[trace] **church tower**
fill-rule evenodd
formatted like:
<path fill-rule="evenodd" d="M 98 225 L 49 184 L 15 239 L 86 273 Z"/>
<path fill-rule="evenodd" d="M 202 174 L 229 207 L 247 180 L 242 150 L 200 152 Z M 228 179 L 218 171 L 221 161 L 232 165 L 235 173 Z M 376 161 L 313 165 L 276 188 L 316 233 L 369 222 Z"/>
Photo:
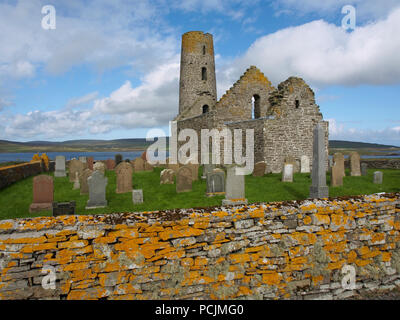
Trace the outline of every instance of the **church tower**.
<path fill-rule="evenodd" d="M 182 35 L 181 61 L 180 70 L 179 110 L 179 118 L 188 118 L 209 112 L 214 108 L 217 99 L 216 86 L 215 66 L 213 42 L 213 36 L 208 33 L 204 33 L 200 31 L 191 31 Z"/>

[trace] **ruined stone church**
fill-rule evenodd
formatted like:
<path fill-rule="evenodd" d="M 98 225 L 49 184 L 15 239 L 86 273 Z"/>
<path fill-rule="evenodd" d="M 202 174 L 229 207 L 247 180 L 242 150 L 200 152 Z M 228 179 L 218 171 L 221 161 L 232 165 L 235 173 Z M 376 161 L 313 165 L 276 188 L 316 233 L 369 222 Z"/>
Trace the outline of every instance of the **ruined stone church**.
<path fill-rule="evenodd" d="M 217 95 L 213 38 L 211 34 L 198 31 L 191 31 L 182 35 L 179 99 L 179 113 L 176 118 L 178 131 L 187 128 L 195 129 L 200 134 L 200 129 L 232 129 L 254 129 L 254 162 L 264 161 L 267 165 L 267 172 L 278 173 L 282 171 L 284 162 L 288 159 L 295 162 L 295 172 L 299 170 L 301 156 L 307 156 L 312 162 L 313 154 L 313 129 L 317 122 L 321 122 L 325 131 L 326 159 L 328 155 L 328 122 L 324 121 L 318 105 L 316 105 L 314 93 L 302 78 L 290 77 L 275 88 L 264 74 L 254 66 L 249 67 L 235 84 L 217 101 Z"/>

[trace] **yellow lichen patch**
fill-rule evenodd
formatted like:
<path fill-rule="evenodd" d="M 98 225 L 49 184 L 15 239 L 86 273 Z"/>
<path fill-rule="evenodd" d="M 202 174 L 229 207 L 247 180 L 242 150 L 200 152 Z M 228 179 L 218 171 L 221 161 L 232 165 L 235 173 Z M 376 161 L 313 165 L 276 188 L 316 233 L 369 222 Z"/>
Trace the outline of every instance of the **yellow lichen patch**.
<path fill-rule="evenodd" d="M 108 295 L 108 291 L 105 289 L 101 287 L 93 287 L 95 288 L 90 288 L 90 290 L 71 290 L 67 297 L 68 300 L 95 300 L 106 297 Z"/>
<path fill-rule="evenodd" d="M 347 256 L 347 262 L 350 263 L 354 263 L 356 261 L 357 257 L 357 253 L 353 250 L 349 252 Z"/>
<path fill-rule="evenodd" d="M 331 270 L 340 269 L 341 269 L 346 262 L 344 259 L 339 261 L 328 263 L 327 269 Z"/>
<path fill-rule="evenodd" d="M 308 225 L 311 224 L 312 220 L 310 216 L 306 216 L 303 220 L 304 224 Z"/>
<path fill-rule="evenodd" d="M 0 222 L 0 228 L 1 230 L 5 230 L 12 229 L 14 226 L 12 222 Z"/>
<path fill-rule="evenodd" d="M 182 230 L 180 230 L 172 231 L 174 230 L 161 232 L 159 234 L 160 239 L 162 240 L 166 240 L 175 238 L 188 237 L 197 236 L 201 235 L 204 231 L 204 230 L 192 228 L 189 227 Z"/>
<path fill-rule="evenodd" d="M 355 262 L 357 266 L 362 267 L 369 264 L 373 263 L 373 260 L 367 259 L 366 260 L 360 259 L 356 259 L 356 261 Z"/>
<path fill-rule="evenodd" d="M 27 238 L 28 237 L 20 238 L 14 238 L 6 239 L 2 240 L 3 243 L 8 244 L 32 244 L 43 243 L 47 241 L 47 238 L 44 236 L 39 236 L 41 237 L 37 237 Z"/>
<path fill-rule="evenodd" d="M 27 245 L 20 249 L 21 254 L 22 253 L 31 253 L 37 251 L 45 250 L 56 249 L 57 247 L 57 243 L 41 243 L 43 244 Z"/>
<path fill-rule="evenodd" d="M 235 264 L 236 263 L 244 263 L 248 261 L 250 261 L 250 255 L 246 253 L 240 254 L 242 253 L 237 253 L 239 254 L 233 254 L 229 255 L 229 258 L 231 262 Z"/>
<path fill-rule="evenodd" d="M 274 271 L 271 272 L 262 274 L 262 281 L 264 284 L 271 285 L 277 285 L 281 282 L 282 278 L 282 275 Z"/>

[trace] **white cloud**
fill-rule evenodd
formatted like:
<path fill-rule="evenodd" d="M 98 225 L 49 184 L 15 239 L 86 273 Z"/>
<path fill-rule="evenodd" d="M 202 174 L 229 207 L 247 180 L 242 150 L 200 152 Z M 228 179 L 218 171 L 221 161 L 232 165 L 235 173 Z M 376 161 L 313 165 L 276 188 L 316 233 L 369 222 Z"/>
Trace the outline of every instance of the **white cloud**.
<path fill-rule="evenodd" d="M 400 8 L 391 13 L 387 19 L 358 28 L 352 33 L 345 32 L 342 28 L 326 22 L 322 20 L 314 21 L 295 27 L 290 27 L 260 38 L 255 41 L 243 56 L 224 68 L 219 76 L 220 82 L 234 82 L 249 65 L 257 65 L 272 82 L 276 84 L 290 76 L 298 76 L 303 78 L 312 85 L 318 86 L 329 85 L 356 85 L 365 84 L 380 85 L 400 83 L 400 37 Z"/>
<path fill-rule="evenodd" d="M 97 98 L 98 94 L 97 90 L 96 92 L 92 92 L 85 95 L 81 97 L 75 98 L 70 99 L 67 103 L 66 108 L 75 108 L 83 106 L 81 105 L 86 105 L 91 102 L 92 102 Z"/>

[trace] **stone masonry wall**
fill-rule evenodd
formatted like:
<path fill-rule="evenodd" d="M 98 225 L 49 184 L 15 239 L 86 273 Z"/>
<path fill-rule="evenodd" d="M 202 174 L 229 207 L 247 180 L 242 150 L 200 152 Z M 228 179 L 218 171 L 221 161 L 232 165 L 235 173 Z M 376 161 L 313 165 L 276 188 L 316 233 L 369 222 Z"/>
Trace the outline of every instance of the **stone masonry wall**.
<path fill-rule="evenodd" d="M 24 179 L 30 176 L 36 175 L 42 173 L 44 170 L 44 165 L 39 161 L 37 162 L 20 164 L 7 167 L 0 168 L 0 190 L 16 182 Z M 54 161 L 49 163 L 49 171 L 54 171 Z"/>
<path fill-rule="evenodd" d="M 165 212 L 152 212 L 90 216 L 69 216 L 8 220 L 0 221 L 0 299 L 195 299 L 343 299 L 363 290 L 378 289 L 391 289 L 400 284 L 400 193 L 324 200 L 261 204 L 238 207 L 176 210 Z M 356 273 L 356 290 L 346 290 L 342 286 L 342 268 L 346 265 L 353 266 Z M 56 275 L 55 288 L 44 289 L 40 284 L 53 268 Z"/>

